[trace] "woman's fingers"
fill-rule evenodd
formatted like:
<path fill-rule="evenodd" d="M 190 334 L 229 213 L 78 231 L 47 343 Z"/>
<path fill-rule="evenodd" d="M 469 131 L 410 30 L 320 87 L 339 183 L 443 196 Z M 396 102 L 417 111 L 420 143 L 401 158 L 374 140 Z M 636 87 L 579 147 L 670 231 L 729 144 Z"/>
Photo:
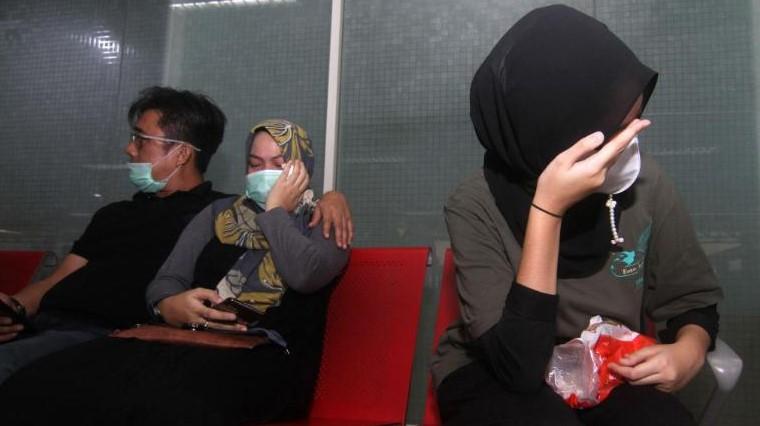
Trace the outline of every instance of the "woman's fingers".
<path fill-rule="evenodd" d="M 659 369 L 644 364 L 634 367 L 627 367 L 619 364 L 611 363 L 609 366 L 609 370 L 625 379 L 629 383 L 633 385 L 642 385 L 659 384 L 664 381 Z"/>
<path fill-rule="evenodd" d="M 223 311 L 209 307 L 220 303 L 224 300 L 216 291 L 203 288 L 192 289 L 193 297 L 196 301 L 193 308 L 195 313 L 204 320 L 235 321 L 237 317 L 232 313 Z"/>
<path fill-rule="evenodd" d="M 298 160 L 295 163 L 296 170 L 295 175 L 295 179 L 294 184 L 298 191 L 301 192 L 307 188 L 308 184 L 308 173 L 306 170 L 305 166 L 302 161 Z"/>
<path fill-rule="evenodd" d="M 609 370 L 620 376 L 633 385 L 656 385 L 658 389 L 667 392 L 671 392 L 681 387 L 684 382 L 684 376 L 678 372 L 672 359 L 673 345 L 663 345 L 659 344 L 643 348 L 623 358 L 617 363 L 610 363 Z"/>
<path fill-rule="evenodd" d="M 236 323 L 237 317 L 234 313 L 224 311 L 208 307 L 205 307 L 200 316 L 198 323 L 202 325 L 203 328 L 209 328 L 228 331 L 244 331 L 248 328 L 243 324 Z"/>
<path fill-rule="evenodd" d="M 618 364 L 624 366 L 634 367 L 654 357 L 662 351 L 662 345 L 657 344 L 655 345 L 647 346 L 633 352 L 623 357 L 619 360 Z"/>
<path fill-rule="evenodd" d="M 288 211 L 292 211 L 297 205 L 299 199 L 308 185 L 308 174 L 302 162 L 297 160 L 287 162 L 283 166 L 283 172 L 278 179 L 268 196 L 266 206 L 266 210 L 268 211 L 278 207 L 281 207 Z"/>
<path fill-rule="evenodd" d="M 208 307 L 224 300 L 213 290 L 202 288 L 197 288 L 178 295 L 172 296 L 162 301 L 161 309 L 167 311 L 163 318 L 169 323 L 176 326 L 189 325 L 196 329 L 204 329 L 208 328 L 220 330 L 241 332 L 247 330 L 246 325 L 236 323 L 237 317 L 234 313 L 222 311 Z"/>
<path fill-rule="evenodd" d="M 616 135 L 596 153 L 587 159 L 591 167 L 605 170 L 610 167 L 636 136 L 652 123 L 648 120 L 634 119 L 628 126 Z"/>
<path fill-rule="evenodd" d="M 290 185 L 294 185 L 297 181 L 299 176 L 300 170 L 298 163 L 298 161 L 292 160 L 288 169 L 286 172 L 287 174 L 287 180 Z"/>
<path fill-rule="evenodd" d="M 297 166 L 295 160 L 291 160 L 286 163 L 286 164 L 283 172 L 285 176 L 285 180 L 288 182 L 293 182 L 295 179 L 297 175 Z"/>
<path fill-rule="evenodd" d="M 298 160 L 291 160 L 283 165 L 283 175 L 280 177 L 284 180 L 285 184 L 299 189 L 308 185 L 308 174 L 302 161 Z"/>
<path fill-rule="evenodd" d="M 282 172 L 276 181 L 274 186 L 282 185 L 286 185 L 291 179 L 291 171 L 292 165 L 290 161 L 283 163 L 282 168 Z"/>
<path fill-rule="evenodd" d="M 233 313 L 211 308 L 205 308 L 199 315 L 206 320 L 210 320 L 223 321 L 228 322 L 237 320 L 237 316 Z"/>
<path fill-rule="evenodd" d="M 603 144 L 604 135 L 600 132 L 595 132 L 581 139 L 572 146 L 559 154 L 549 163 L 539 177 L 536 191 L 534 197 L 534 201 L 543 208 L 561 215 L 574 204 L 599 188 L 605 181 L 607 170 L 616 160 L 636 135 L 651 123 L 647 120 L 637 120 L 632 121 L 628 126 L 612 138 L 607 144 Z"/>
<path fill-rule="evenodd" d="M 573 164 L 586 158 L 594 152 L 604 141 L 604 133 L 597 131 L 581 139 L 569 148 L 559 154 L 556 158 L 561 161 Z"/>
<path fill-rule="evenodd" d="M 294 197 L 294 202 L 297 202 L 303 192 L 308 187 L 309 179 L 308 173 L 303 162 L 299 160 L 295 160 L 293 163 L 293 171 L 288 181 L 290 188 L 291 196 Z"/>
<path fill-rule="evenodd" d="M 623 377 L 628 381 L 632 382 L 640 380 L 656 374 L 660 372 L 660 368 L 653 362 L 644 362 L 634 366 L 624 366 L 619 364 L 611 363 L 610 368 L 613 372 Z"/>
<path fill-rule="evenodd" d="M 222 302 L 223 298 L 215 291 L 210 289 L 202 288 L 197 288 L 190 291 L 193 293 L 193 297 L 200 301 L 202 305 L 206 301 L 210 304 L 217 304 Z"/>

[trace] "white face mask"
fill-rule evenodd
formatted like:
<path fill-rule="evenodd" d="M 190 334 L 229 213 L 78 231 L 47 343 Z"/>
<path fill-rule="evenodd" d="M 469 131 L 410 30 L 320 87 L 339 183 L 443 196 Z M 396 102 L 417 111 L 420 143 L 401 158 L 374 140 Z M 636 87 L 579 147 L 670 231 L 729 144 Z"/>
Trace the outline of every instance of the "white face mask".
<path fill-rule="evenodd" d="M 153 167 L 167 158 L 177 149 L 173 147 L 167 154 L 154 163 L 134 163 L 128 162 L 127 165 L 130 171 L 129 176 L 130 181 L 142 192 L 149 193 L 155 193 L 164 189 L 169 181 L 179 170 L 181 165 L 176 167 L 168 176 L 160 180 L 155 180 L 152 175 L 152 171 Z"/>
<path fill-rule="evenodd" d="M 608 194 L 617 194 L 622 192 L 629 188 L 636 180 L 640 172 L 641 162 L 639 147 L 638 138 L 634 137 L 627 147 L 620 155 L 614 164 L 608 169 L 604 183 L 596 192 Z"/>
<path fill-rule="evenodd" d="M 269 193 L 280 176 L 283 172 L 282 170 L 268 169 L 250 173 L 246 177 L 246 196 L 256 202 L 262 209 L 266 209 L 266 203 Z"/>

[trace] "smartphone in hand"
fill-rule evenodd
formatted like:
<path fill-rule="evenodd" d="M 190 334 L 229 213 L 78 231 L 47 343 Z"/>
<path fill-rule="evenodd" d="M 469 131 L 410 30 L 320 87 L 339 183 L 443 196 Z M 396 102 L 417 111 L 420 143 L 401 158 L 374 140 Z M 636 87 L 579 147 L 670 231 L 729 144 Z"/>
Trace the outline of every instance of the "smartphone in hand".
<path fill-rule="evenodd" d="M 234 298 L 228 298 L 218 304 L 211 306 L 214 309 L 233 313 L 237 315 L 238 319 L 250 324 L 259 321 L 263 315 L 252 306 L 244 302 L 242 302 Z"/>
<path fill-rule="evenodd" d="M 12 307 L 8 305 L 0 298 L 0 315 L 10 317 L 13 324 L 23 324 L 25 327 L 28 326 L 27 318 L 23 316 L 19 313 Z"/>

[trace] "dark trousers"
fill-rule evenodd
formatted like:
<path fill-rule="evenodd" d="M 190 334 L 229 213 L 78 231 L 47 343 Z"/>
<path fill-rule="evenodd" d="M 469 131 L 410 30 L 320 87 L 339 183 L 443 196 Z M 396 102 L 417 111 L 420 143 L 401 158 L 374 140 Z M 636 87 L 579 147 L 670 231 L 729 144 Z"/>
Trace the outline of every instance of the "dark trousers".
<path fill-rule="evenodd" d="M 675 396 L 658 390 L 651 386 L 620 385 L 600 404 L 590 409 L 576 410 L 571 408 L 546 384 L 536 393 L 518 393 L 505 390 L 480 363 L 475 362 L 452 373 L 442 382 L 437 391 L 438 402 L 444 426 L 460 426 L 503 425 L 516 426 L 529 425 L 574 426 L 578 425 L 609 426 L 666 426 L 697 426 L 694 418 Z"/>
<path fill-rule="evenodd" d="M 302 366 L 296 357 L 273 343 L 250 349 L 221 349 L 154 343 L 134 339 L 100 338 L 59 352 L 29 365 L 8 379 L 0 388 L 0 422 L 3 426 L 60 424 L 124 426 L 133 425 L 161 426 L 172 425 L 237 425 L 252 422 L 267 422 L 305 414 L 310 400 L 314 374 L 302 374 Z"/>
<path fill-rule="evenodd" d="M 57 315 L 42 312 L 32 319 L 36 330 L 32 332 L 24 333 L 18 338 L 0 345 L 0 385 L 14 373 L 26 365 L 49 354 L 60 351 L 66 348 L 110 334 L 111 330 L 107 328 L 78 321 L 70 320 Z"/>

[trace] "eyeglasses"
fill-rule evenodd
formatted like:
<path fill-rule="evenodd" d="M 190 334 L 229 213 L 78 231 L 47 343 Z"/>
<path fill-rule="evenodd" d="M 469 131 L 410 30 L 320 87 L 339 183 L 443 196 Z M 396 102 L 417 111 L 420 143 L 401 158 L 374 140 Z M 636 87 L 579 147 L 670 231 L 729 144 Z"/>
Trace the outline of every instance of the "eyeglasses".
<path fill-rule="evenodd" d="M 130 135 L 130 143 L 134 143 L 138 150 L 142 149 L 143 144 L 149 141 L 153 141 L 165 143 L 183 144 L 198 152 L 202 150 L 187 142 L 179 140 L 156 136 L 147 135 L 136 131 L 132 131 Z"/>

